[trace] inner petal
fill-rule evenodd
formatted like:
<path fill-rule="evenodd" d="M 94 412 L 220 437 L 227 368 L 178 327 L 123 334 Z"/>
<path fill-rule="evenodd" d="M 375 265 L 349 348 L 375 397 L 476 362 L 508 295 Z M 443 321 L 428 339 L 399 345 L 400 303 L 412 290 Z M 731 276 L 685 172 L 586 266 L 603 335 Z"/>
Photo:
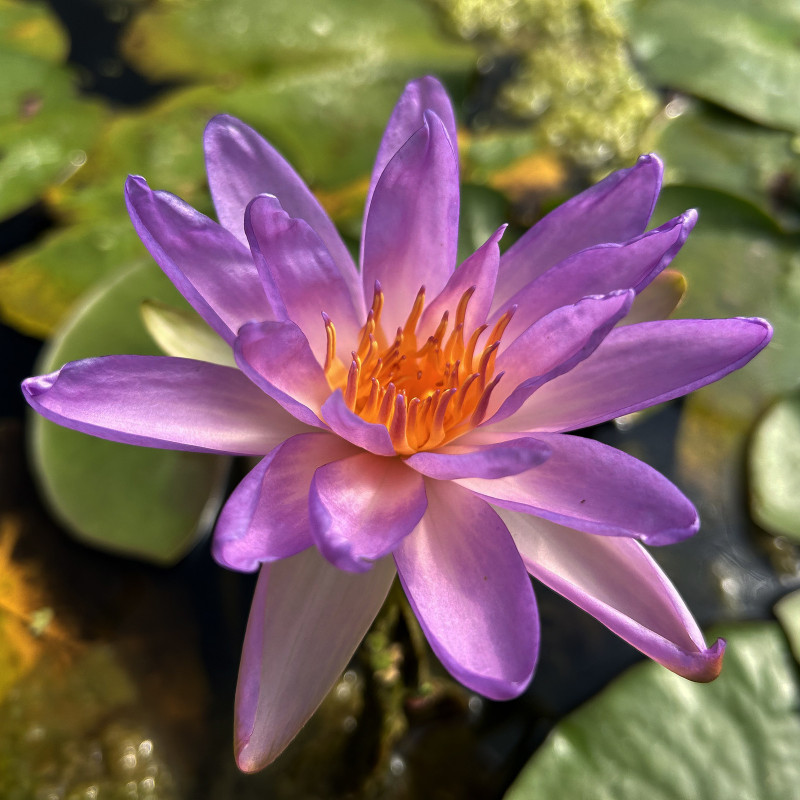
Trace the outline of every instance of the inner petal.
<path fill-rule="evenodd" d="M 394 339 L 389 342 L 380 324 L 384 300 L 383 290 L 376 280 L 372 305 L 348 360 L 338 356 L 335 324 L 327 315 L 323 315 L 327 338 L 327 348 L 324 368 L 330 389 L 342 389 L 347 407 L 367 422 L 385 424 L 397 453 L 403 455 L 435 448 L 477 426 L 485 416 L 491 394 L 503 374 L 494 375 L 495 357 L 504 331 L 513 316 L 515 307 L 508 310 L 499 318 L 482 347 L 477 345 L 487 327 L 484 323 L 471 332 L 464 331 L 467 308 L 476 287 L 472 286 L 463 293 L 452 315 L 446 309 L 433 333 L 423 341 L 416 330 L 425 305 L 425 286 L 421 287 L 404 324 L 397 329 Z"/>

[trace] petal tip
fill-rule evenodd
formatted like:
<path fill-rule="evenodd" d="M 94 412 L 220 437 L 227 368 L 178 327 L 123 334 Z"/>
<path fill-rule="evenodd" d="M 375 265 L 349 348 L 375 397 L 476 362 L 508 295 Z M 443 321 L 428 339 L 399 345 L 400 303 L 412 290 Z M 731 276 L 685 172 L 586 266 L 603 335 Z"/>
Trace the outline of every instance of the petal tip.
<path fill-rule="evenodd" d="M 683 673 L 683 677 L 699 683 L 708 683 L 713 681 L 718 677 L 721 672 L 724 654 L 726 647 L 726 640 L 722 638 L 718 638 L 711 647 L 700 653 L 689 668 Z"/>
<path fill-rule="evenodd" d="M 45 394 L 50 390 L 57 380 L 61 370 L 58 370 L 51 373 L 43 375 L 30 377 L 24 380 L 21 385 L 22 392 L 28 402 L 29 402 Z"/>

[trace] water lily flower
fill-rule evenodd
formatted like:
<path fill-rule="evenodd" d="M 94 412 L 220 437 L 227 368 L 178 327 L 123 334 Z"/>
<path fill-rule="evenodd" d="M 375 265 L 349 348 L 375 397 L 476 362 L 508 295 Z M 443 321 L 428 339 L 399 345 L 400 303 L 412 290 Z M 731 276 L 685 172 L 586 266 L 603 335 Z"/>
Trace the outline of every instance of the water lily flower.
<path fill-rule="evenodd" d="M 432 649 L 450 673 L 471 689 L 495 700 L 518 696 L 530 682 L 539 652 L 539 624 L 530 574 L 568 598 L 650 657 L 685 677 L 705 682 L 718 675 L 725 642 L 709 646 L 677 592 L 642 545 L 675 543 L 697 532 L 698 516 L 690 501 L 662 475 L 633 457 L 572 432 L 682 395 L 740 368 L 768 343 L 772 330 L 762 319 L 665 320 L 680 295 L 668 266 L 696 222 L 691 210 L 645 233 L 660 187 L 662 166 L 656 155 L 645 156 L 550 213 L 500 256 L 501 228 L 456 269 L 459 176 L 454 115 L 449 98 L 435 78 L 410 82 L 389 120 L 371 176 L 358 270 L 333 224 L 294 169 L 250 127 L 229 116 L 214 117 L 204 134 L 208 178 L 219 224 L 138 177 L 130 177 L 125 192 L 134 226 L 153 257 L 207 324 L 231 347 L 236 366 L 175 357 L 111 356 L 75 362 L 24 383 L 25 396 L 36 411 L 62 425 L 112 440 L 145 446 L 262 457 L 229 498 L 216 525 L 212 552 L 221 565 L 260 573 L 244 643 L 236 702 L 236 756 L 241 768 L 252 772 L 273 760 L 302 727 L 342 672 L 398 577 Z"/>

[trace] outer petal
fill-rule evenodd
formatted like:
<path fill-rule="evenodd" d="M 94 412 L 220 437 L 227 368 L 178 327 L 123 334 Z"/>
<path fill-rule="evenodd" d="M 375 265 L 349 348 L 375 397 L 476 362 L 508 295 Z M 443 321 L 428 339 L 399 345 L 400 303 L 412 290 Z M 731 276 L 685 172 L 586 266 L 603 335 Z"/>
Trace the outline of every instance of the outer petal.
<path fill-rule="evenodd" d="M 602 535 L 636 537 L 649 544 L 660 545 L 674 543 L 694 534 L 699 529 L 699 518 L 693 505 L 671 482 L 651 467 L 620 451 L 592 440 L 575 436 L 544 434 L 540 439 L 551 448 L 550 458 L 538 467 L 520 474 L 492 480 L 481 478 L 460 478 L 457 482 L 495 505 L 540 516 L 584 531 Z"/>
<path fill-rule="evenodd" d="M 308 502 L 314 540 L 324 556 L 338 568 L 359 572 L 369 569 L 373 562 L 392 551 L 402 539 L 412 531 L 425 513 L 427 502 L 423 478 L 397 459 L 382 458 L 368 453 L 361 453 L 318 468 L 312 480 Z"/>
<path fill-rule="evenodd" d="M 312 545 L 308 497 L 310 484 L 316 469 L 326 463 L 350 456 L 358 452 L 352 445 L 329 433 L 308 433 L 294 436 L 270 452 L 243 480 L 234 491 L 221 512 L 214 534 L 213 555 L 221 565 L 240 571 L 255 571 L 261 563 L 289 557 Z"/>
<path fill-rule="evenodd" d="M 621 324 L 625 325 L 666 319 L 677 307 L 685 295 L 687 282 L 684 276 L 680 272 L 673 270 L 666 270 L 655 278 L 653 282 L 640 294 L 635 299 L 630 311 Z"/>
<path fill-rule="evenodd" d="M 209 185 L 220 222 L 246 245 L 246 240 L 243 228 L 245 208 L 252 199 L 261 194 L 271 194 L 279 198 L 283 208 L 291 217 L 305 220 L 319 236 L 341 272 L 350 288 L 354 304 L 360 315 L 365 313 L 359 278 L 352 259 L 333 223 L 306 185 L 284 158 L 255 131 L 234 117 L 221 114 L 210 121 L 205 132 L 204 142 Z"/>
<path fill-rule="evenodd" d="M 719 674 L 725 642 L 719 639 L 711 648 L 707 648 L 699 628 L 672 584 L 642 546 L 632 539 L 600 537 L 566 528 L 535 517 L 500 509 L 499 514 L 511 532 L 529 571 L 532 575 L 595 617 L 626 641 L 669 669 L 689 679 L 703 682 L 712 680 Z"/>
<path fill-rule="evenodd" d="M 231 344 L 240 325 L 251 320 L 268 320 L 274 317 L 248 249 L 226 230 L 173 195 L 163 192 L 152 192 L 143 177 L 130 176 L 126 184 L 126 200 L 130 216 L 137 233 L 157 263 L 188 301 L 217 333 Z"/>
<path fill-rule="evenodd" d="M 576 302 L 585 296 L 606 294 L 616 290 L 633 289 L 638 293 L 654 279 L 679 251 L 695 224 L 697 217 L 696 211 L 691 210 L 660 227 L 623 244 L 604 244 L 589 248 L 569 257 L 550 269 L 515 295 L 505 306 L 494 313 L 490 325 L 511 304 L 517 305 L 517 311 L 503 335 L 511 339 L 520 334 L 531 321 L 538 319 L 556 308 Z"/>
<path fill-rule="evenodd" d="M 405 144 L 386 167 L 375 189 L 367 215 L 363 240 L 363 273 L 365 293 L 371 295 L 376 279 L 382 286 L 386 295 L 382 318 L 383 329 L 393 337 L 397 327 L 403 324 L 410 311 L 419 288 L 424 285 L 432 297 L 437 295 L 445 285 L 455 265 L 459 203 L 458 168 L 457 158 L 444 125 L 435 113 L 426 111 L 424 124 Z"/>
<path fill-rule="evenodd" d="M 492 699 L 509 699 L 523 692 L 532 676 L 538 654 L 539 624 L 533 591 L 518 553 L 504 525 L 487 504 L 451 483 L 427 480 L 428 510 L 418 528 L 395 549 L 395 559 L 403 587 L 433 649 L 446 668 L 464 685 Z"/>
<path fill-rule="evenodd" d="M 246 455 L 261 455 L 304 428 L 236 369 L 188 359 L 154 356 L 108 356 L 69 363 L 56 372 L 28 379 L 21 385 L 27 401 L 39 413 L 62 426 L 113 441 L 158 448 Z"/>
<path fill-rule="evenodd" d="M 326 334 L 321 312 L 327 312 L 334 322 L 343 342 L 356 343 L 361 325 L 356 316 L 348 286 L 318 235 L 304 220 L 292 218 L 282 209 L 277 199 L 268 195 L 260 195 L 247 206 L 245 228 L 256 264 L 269 291 L 278 294 L 273 306 L 280 310 L 303 331 L 318 362 L 324 363 L 326 351 Z"/>
<path fill-rule="evenodd" d="M 341 390 L 337 390 L 326 400 L 321 410 L 321 415 L 330 428 L 337 434 L 353 444 L 379 456 L 391 456 L 395 454 L 394 448 L 387 429 L 381 424 L 367 422 L 359 417 L 347 407 Z"/>
<path fill-rule="evenodd" d="M 627 314 L 633 299 L 633 290 L 598 297 L 587 297 L 572 305 L 557 309 L 535 323 L 498 355 L 496 363 L 496 374 L 503 373 L 503 378 L 492 396 L 488 413 L 492 421 L 501 420 L 515 412 L 532 393 L 556 377 L 570 370 L 593 353 L 616 323 Z"/>
<path fill-rule="evenodd" d="M 251 323 L 242 328 L 234 344 L 234 353 L 238 366 L 250 379 L 294 416 L 307 424 L 318 427 L 324 427 L 318 416 L 319 410 L 331 391 L 322 368 L 316 360 L 302 331 L 292 321 L 281 322 Z"/>
<path fill-rule="evenodd" d="M 383 603 L 393 580 L 395 571 L 390 559 L 383 560 L 367 573 L 355 575 L 335 568 L 322 558 L 314 547 L 293 557 L 262 568 L 252 606 L 243 648 L 235 706 L 235 748 L 238 766 L 246 772 L 253 772 L 266 766 L 280 754 L 314 712 L 344 669 Z"/>
<path fill-rule="evenodd" d="M 365 210 L 368 212 L 376 185 L 387 165 L 405 143 L 424 123 L 424 114 L 426 110 L 432 110 L 442 122 L 454 149 L 457 145 L 456 123 L 450 99 L 441 83 L 435 78 L 429 76 L 409 82 L 396 105 L 388 122 L 380 144 L 373 169 Z M 366 224 L 367 212 L 363 218 Z"/>
<path fill-rule="evenodd" d="M 492 301 L 500 256 L 498 244 L 507 226 L 503 225 L 476 251 L 463 262 L 451 275 L 445 287 L 433 301 L 426 306 L 417 329 L 426 337 L 436 328 L 445 310 L 453 315 L 463 294 L 474 286 L 474 291 L 468 303 L 464 325 L 466 339 L 473 330 L 485 322 Z"/>
<path fill-rule="evenodd" d="M 620 327 L 611 332 L 595 353 L 568 373 L 541 387 L 513 417 L 499 423 L 499 429 L 514 430 L 565 431 L 593 425 L 686 394 L 718 379 L 749 362 L 771 340 L 772 328 L 765 320 L 734 318 L 725 320 L 668 320 Z"/>
<path fill-rule="evenodd" d="M 447 445 L 434 452 L 418 452 L 405 459 L 406 464 L 422 474 L 438 480 L 449 480 L 474 477 L 492 479 L 519 474 L 543 463 L 550 455 L 550 447 L 538 440 L 527 436 L 487 445 Z"/>
<path fill-rule="evenodd" d="M 602 181 L 555 209 L 520 238 L 504 255 L 501 261 L 495 300 L 495 307 L 505 304 L 516 292 L 564 258 L 585 248 L 606 242 L 624 242 L 643 232 L 652 214 L 660 188 L 663 166 L 656 155 L 641 156 L 634 167 L 614 172 Z"/>

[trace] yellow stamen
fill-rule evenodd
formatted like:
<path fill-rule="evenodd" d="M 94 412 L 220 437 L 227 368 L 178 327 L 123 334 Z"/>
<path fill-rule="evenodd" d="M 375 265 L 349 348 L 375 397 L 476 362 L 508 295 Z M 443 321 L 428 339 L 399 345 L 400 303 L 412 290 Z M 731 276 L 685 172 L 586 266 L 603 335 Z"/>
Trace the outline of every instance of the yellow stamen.
<path fill-rule="evenodd" d="M 417 345 L 418 325 L 423 316 L 425 289 L 420 287 L 405 323 L 397 328 L 394 339 L 389 342 L 380 326 L 385 294 L 376 280 L 372 304 L 358 338 L 357 345 L 344 364 L 337 354 L 337 336 L 333 322 L 323 313 L 326 335 L 325 374 L 331 389 L 342 389 L 347 407 L 367 422 L 385 425 L 396 452 L 403 455 L 440 446 L 481 423 L 487 414 L 492 393 L 502 375 L 492 376 L 501 338 L 516 308 L 509 309 L 499 318 L 486 339 L 481 339 L 488 328 L 485 324 L 474 329 L 465 344 L 465 327 L 469 302 L 477 288 L 473 286 L 464 292 L 458 302 L 450 328 L 451 313 L 444 311 L 434 331 L 428 335 L 421 347 Z M 479 339 L 488 343 L 476 355 Z"/>

